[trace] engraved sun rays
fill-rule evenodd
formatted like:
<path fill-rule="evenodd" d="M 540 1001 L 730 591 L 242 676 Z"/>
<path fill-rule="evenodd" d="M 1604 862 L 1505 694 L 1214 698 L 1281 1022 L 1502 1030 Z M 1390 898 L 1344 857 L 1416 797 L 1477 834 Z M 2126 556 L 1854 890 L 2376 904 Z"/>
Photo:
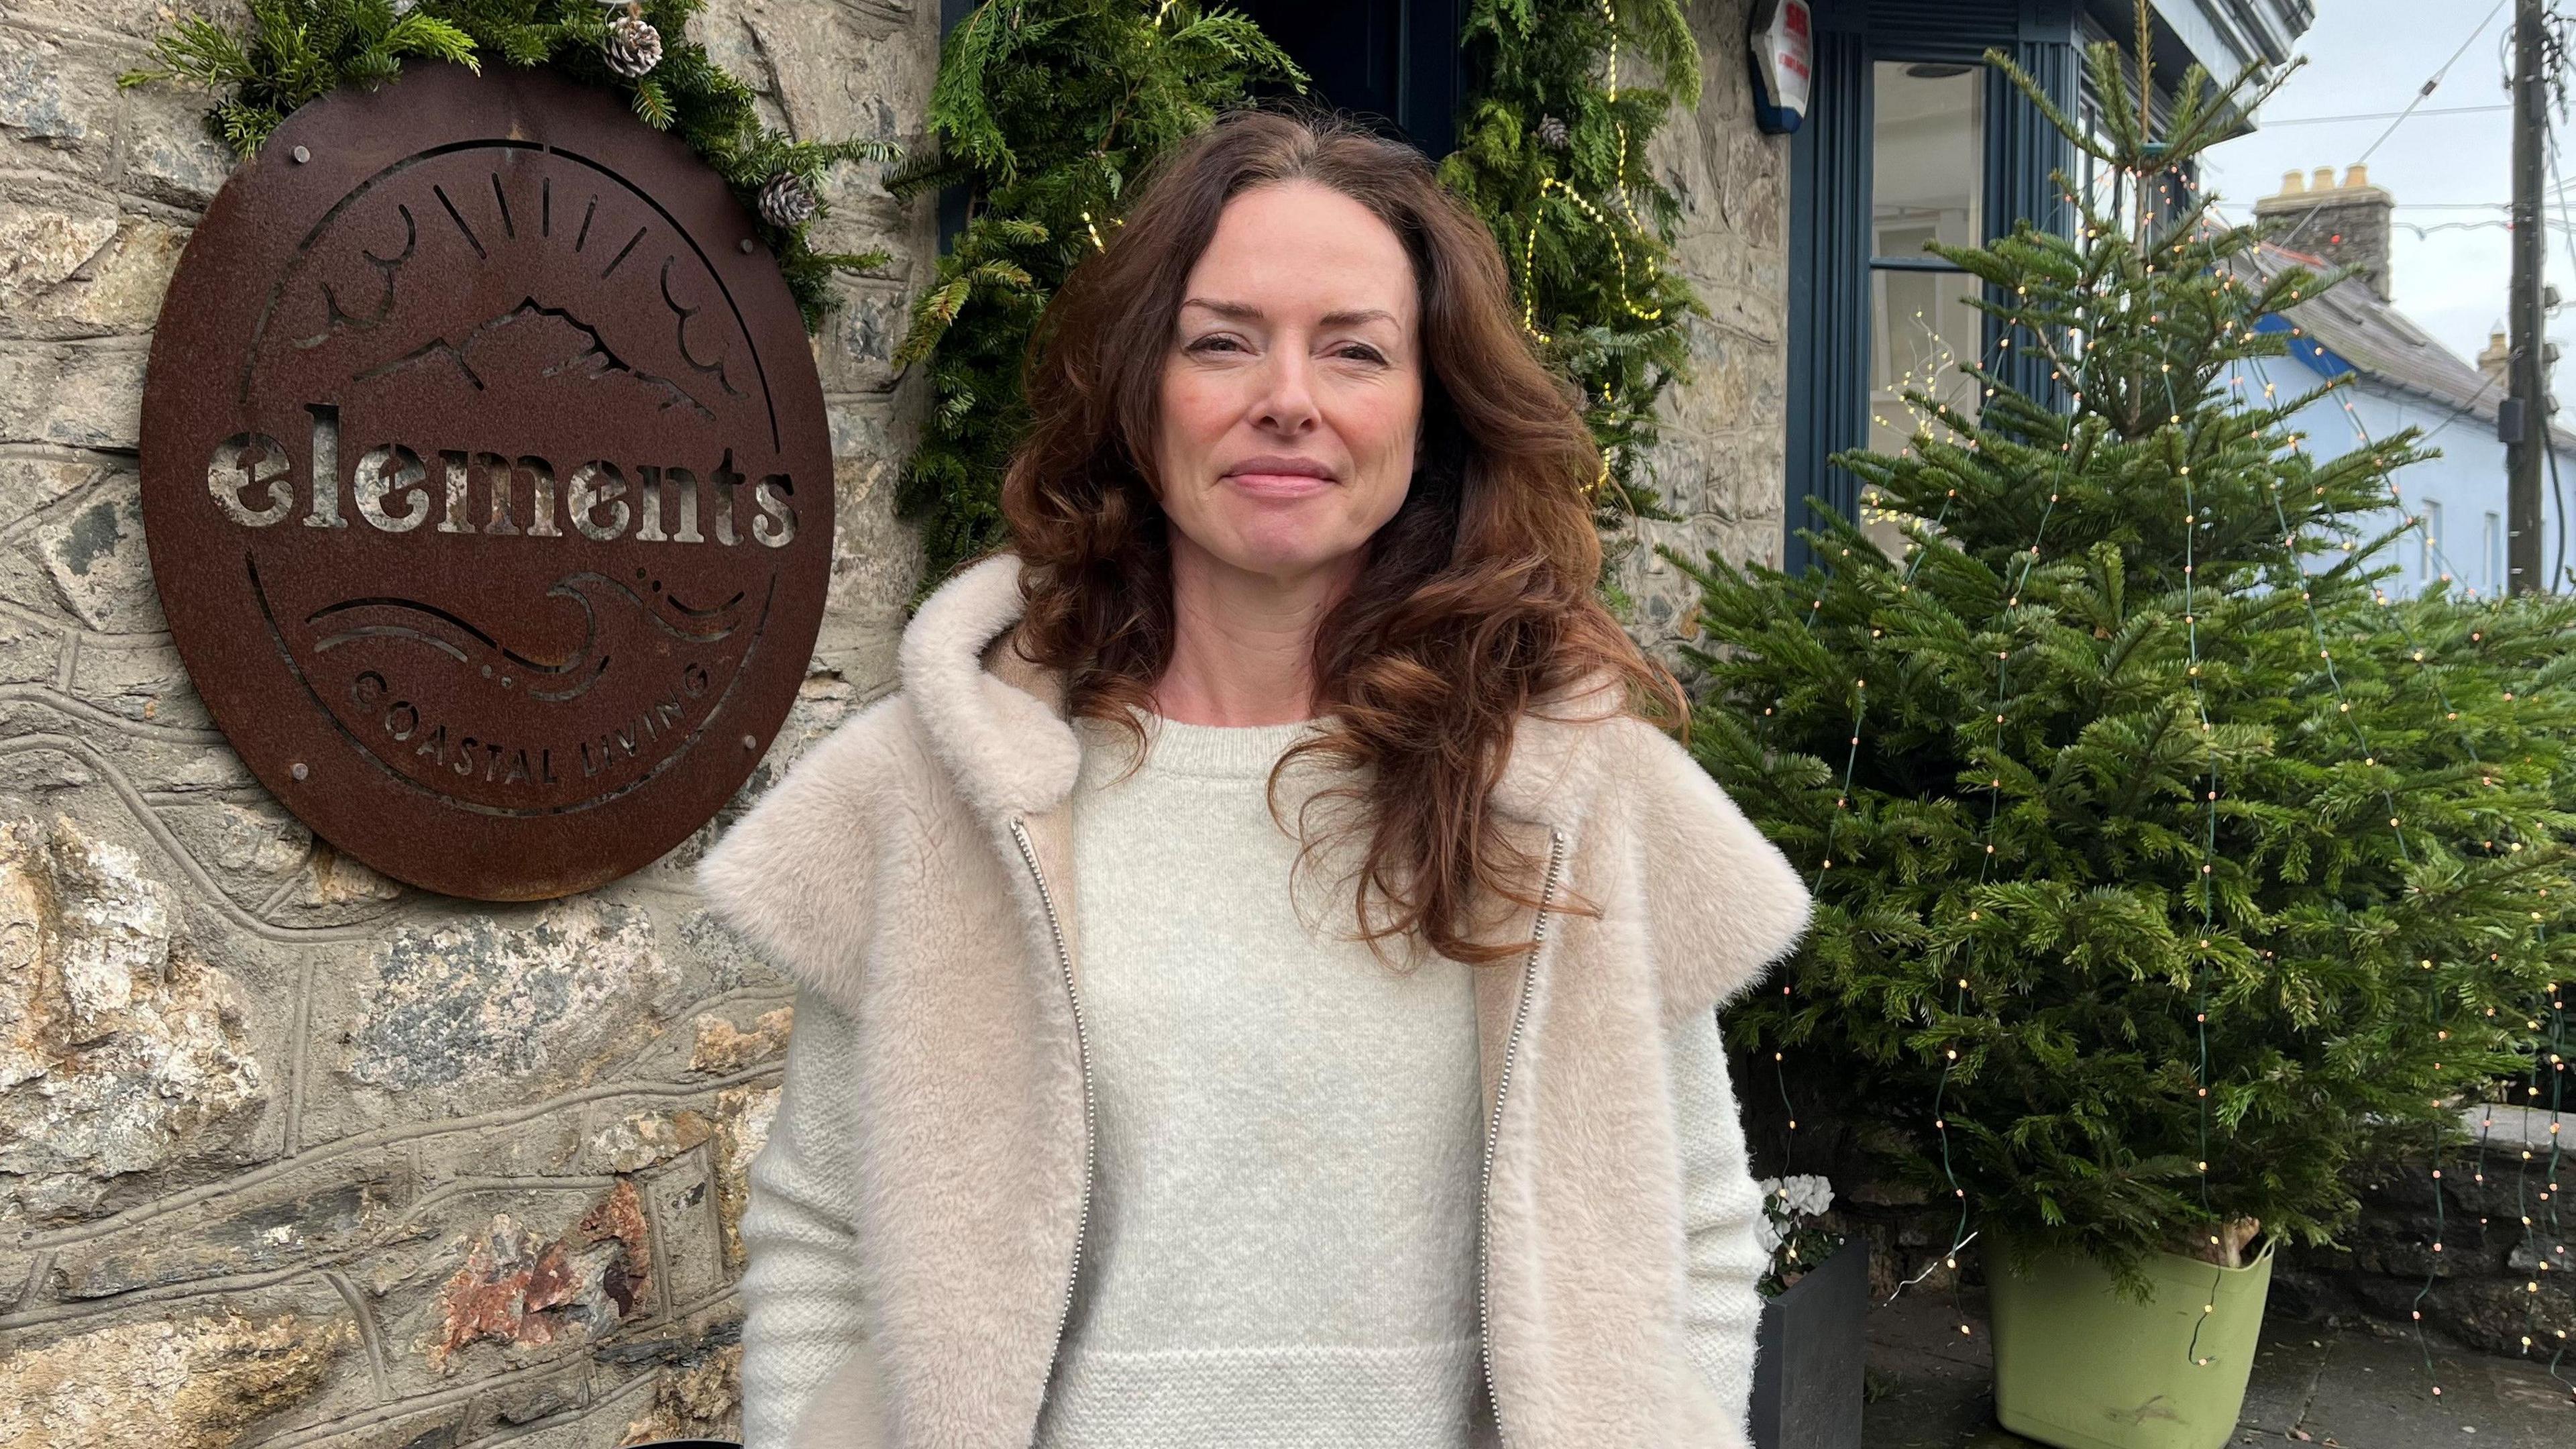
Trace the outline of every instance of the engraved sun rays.
<path fill-rule="evenodd" d="M 567 307 L 545 305 L 528 295 L 512 308 L 473 327 L 463 339 L 434 338 L 354 376 L 368 381 L 408 366 L 443 358 L 451 363 L 479 391 L 485 384 L 466 358 L 474 343 L 500 328 L 534 317 L 552 317 L 571 324 L 587 344 L 580 353 L 546 370 L 546 375 L 623 373 L 666 391 L 669 406 L 685 405 L 702 417 L 713 418 L 712 410 L 678 382 L 631 365 L 609 347 L 597 328 L 581 320 Z M 312 349 L 345 334 L 372 331 L 389 320 L 395 311 L 400 274 L 420 253 L 419 223 L 410 204 L 395 204 L 405 232 L 400 248 L 385 256 L 360 245 L 359 254 L 376 273 L 377 296 L 367 312 L 352 312 L 330 280 L 319 283 L 325 304 L 324 330 L 294 342 L 299 350 Z M 731 380 L 724 351 L 703 359 L 691 344 L 690 323 L 708 308 L 684 304 L 675 288 L 674 270 L 684 270 L 676 247 L 663 255 L 656 276 L 658 298 L 671 319 L 674 349 L 685 366 L 736 399 L 747 395 Z M 518 220 L 500 169 L 488 171 L 489 212 L 476 205 L 472 221 L 443 181 L 429 187 L 439 209 L 481 263 L 492 263 L 493 251 L 474 221 L 497 230 L 502 240 L 518 241 Z M 653 234 L 650 222 L 637 224 L 591 280 L 606 284 Z M 573 254 L 584 254 L 600 210 L 601 193 L 587 195 L 570 243 Z M 537 194 L 537 238 L 553 240 L 553 176 L 542 176 Z M 461 189 L 471 203 L 480 199 Z"/>

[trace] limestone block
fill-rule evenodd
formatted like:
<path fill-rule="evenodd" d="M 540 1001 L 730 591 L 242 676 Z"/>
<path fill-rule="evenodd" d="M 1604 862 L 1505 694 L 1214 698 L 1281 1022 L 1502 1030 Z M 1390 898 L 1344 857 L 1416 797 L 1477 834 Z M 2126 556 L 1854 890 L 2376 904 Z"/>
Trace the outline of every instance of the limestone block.
<path fill-rule="evenodd" d="M 13 684 L 51 681 L 57 677 L 64 643 L 61 631 L 32 623 L 5 613 L 0 613 L 0 681 Z"/>
<path fill-rule="evenodd" d="M 935 74 L 938 38 L 934 17 L 910 6 L 838 6 L 822 9 L 794 0 L 717 0 L 691 22 L 690 33 L 758 91 L 774 100 L 789 129 L 800 137 L 853 136 L 897 140 L 919 132 Z"/>
<path fill-rule="evenodd" d="M 433 1088 L 439 1105 L 455 1110 L 461 1085 L 496 1082 L 512 1084 L 500 1099 L 525 1100 L 528 1088 L 555 1088 L 589 1080 L 637 1034 L 658 1034 L 678 975 L 661 951 L 649 915 L 636 907 L 577 897 L 526 910 L 405 924 L 374 954 L 349 1031 L 345 1071 L 356 1082 L 391 1093 L 410 1094 Z"/>
<path fill-rule="evenodd" d="M 167 629 L 153 581 L 143 529 L 137 473 L 111 473 L 77 508 L 53 518 L 35 530 L 35 544 L 63 604 L 90 629 L 112 633 L 153 633 Z"/>
<path fill-rule="evenodd" d="M 727 1256 L 714 1157 L 721 1147 L 700 1146 L 644 1171 L 637 1179 L 670 1277 L 665 1286 L 669 1302 L 683 1309 L 723 1294 L 733 1279 L 734 1261 Z M 702 1119 L 712 1134 L 713 1119 Z"/>
<path fill-rule="evenodd" d="M 0 344 L 0 442 L 32 442 L 133 453 L 138 445 L 142 386 L 147 347 L 137 338 L 86 342 L 42 344 Z"/>
<path fill-rule="evenodd" d="M 909 302 L 899 285 L 840 274 L 830 287 L 836 305 L 812 340 L 824 390 L 832 394 L 881 393 L 892 391 L 897 379 L 890 365 L 892 353 L 906 331 Z"/>
<path fill-rule="evenodd" d="M 726 925 L 712 913 L 701 909 L 683 916 L 678 928 L 679 937 L 696 958 L 703 962 L 709 984 L 730 989 L 746 985 L 778 985 L 781 978 L 755 955 L 747 939 Z"/>
<path fill-rule="evenodd" d="M 291 1312 L 252 1316 L 227 1306 L 168 1319 L 120 1323 L 27 1343 L 0 1357 L 0 1449 L 42 1449 L 73 1444 L 88 1449 L 230 1449 L 255 1424 L 297 1404 L 323 1383 L 336 1357 L 359 1340 L 354 1321 L 346 1317 L 316 1319 Z"/>
<path fill-rule="evenodd" d="M 855 421 L 844 423 L 844 415 L 864 411 L 861 407 L 836 401 L 828 408 L 834 419 L 836 444 L 846 428 L 856 438 L 864 438 L 868 446 L 835 449 L 835 544 L 827 607 L 890 623 L 886 611 L 902 607 L 919 577 L 924 558 L 916 527 L 896 515 L 896 499 L 901 457 L 881 434 L 861 431 Z"/>
<path fill-rule="evenodd" d="M 0 518 L 15 520 L 32 514 L 92 485 L 112 471 L 114 464 L 100 458 L 65 451 L 0 456 Z"/>
<path fill-rule="evenodd" d="M 115 718 L 158 731 L 193 731 L 200 749 L 218 746 L 222 739 L 166 632 L 103 637 L 95 634 L 84 640 L 68 692 L 72 699 Z M 117 572 L 113 567 L 106 577 L 113 579 Z"/>
<path fill-rule="evenodd" d="M 91 837 L 69 819 L 0 821 L 0 946 L 9 964 L 0 974 L 0 1209 L 41 1221 L 91 1217 L 105 1204 L 111 1179 L 199 1159 L 239 1160 L 248 1128 L 271 1091 L 269 1073 L 253 1055 L 245 1001 L 233 978 L 207 962 L 181 925 L 171 892 L 129 848 Z"/>
<path fill-rule="evenodd" d="M 2566 1242 L 2543 1232 L 2536 1232 L 2526 1241 L 2517 1241 L 2507 1257 L 2506 1266 L 2516 1273 L 2535 1277 L 2576 1271 L 2576 1261 L 2571 1261 Z"/>
<path fill-rule="evenodd" d="M 113 198 L 103 190 L 66 183 L 24 182 L 0 192 L 0 316 L 12 330 L 23 326 L 51 292 L 93 262 L 119 233 L 119 219 Z"/>
<path fill-rule="evenodd" d="M 438 1294 L 445 1335 L 427 1349 L 432 1366 L 442 1368 L 459 1349 L 492 1337 L 514 1344 L 543 1345 L 576 1330 L 595 1338 L 645 1303 L 651 1284 L 651 1257 L 641 1208 L 631 1181 L 621 1180 L 608 1196 L 564 1233 L 540 1246 L 505 1214 L 498 1214 Z"/>
<path fill-rule="evenodd" d="M 220 1276 L 253 1273 L 324 1260 L 361 1247 L 390 1230 L 398 1205 L 412 1196 L 408 1152 L 393 1145 L 331 1159 L 265 1180 L 242 1192 L 220 1195 L 107 1235 L 70 1244 L 56 1251 L 48 1284 L 54 1297 L 72 1301 Z"/>
<path fill-rule="evenodd" d="M 431 1191 L 414 1210 L 413 1234 L 373 1256 L 352 1278 L 380 1315 L 392 1387 L 403 1394 L 546 1362 L 577 1362 L 588 1348 L 627 1321 L 649 1318 L 659 1307 L 648 1227 L 634 1183 L 619 1177 L 604 1187 L 572 1181 L 558 1187 L 522 1180 L 466 1190 Z"/>
<path fill-rule="evenodd" d="M 2426 1305 L 2425 1320 L 2469 1346 L 2490 1353 L 2522 1353 L 2522 1340 L 2527 1334 L 2543 1352 L 2555 1352 L 2560 1344 L 2558 1333 L 2576 1334 L 2576 1297 L 2563 1286 L 2550 1281 L 2555 1274 L 2537 1277 L 2448 1281 L 2437 1284 Z M 2411 1306 L 2415 1285 L 2394 1280 L 2388 1299 L 2404 1298 Z M 2384 1315 L 2404 1322 L 2411 1308 L 2383 1308 Z"/>
<path fill-rule="evenodd" d="M 631 1173 L 666 1162 L 711 1139 L 715 1133 L 715 1120 L 696 1108 L 684 1107 L 667 1110 L 621 1110 L 625 1104 L 596 1104 L 610 1109 L 601 1113 L 601 1122 L 585 1129 L 581 1162 L 588 1169 L 612 1173 Z"/>
<path fill-rule="evenodd" d="M 779 1084 L 736 1087 L 719 1093 L 714 1161 L 717 1204 L 726 1262 L 738 1273 L 744 1261 L 739 1229 L 741 1217 L 747 1203 L 749 1166 L 765 1143 L 780 1097 Z"/>
<path fill-rule="evenodd" d="M 117 52 L 106 45 L 0 24 L 0 149 L 0 172 L 40 171 L 103 181 L 111 173 L 120 97 L 114 80 L 122 66 Z"/>
<path fill-rule="evenodd" d="M 464 1443 L 507 1434 L 589 1407 L 593 1400 L 591 1374 L 576 1366 L 565 1371 L 511 1380 L 479 1398 L 461 1426 Z"/>
<path fill-rule="evenodd" d="M 409 893 L 409 889 L 317 838 L 292 889 L 270 906 L 270 915 L 284 923 L 323 926 L 359 923 L 382 918 Z"/>
<path fill-rule="evenodd" d="M 125 91 L 126 123 L 121 186 L 132 193 L 195 213 L 204 210 L 234 168 L 237 161 L 228 148 L 208 133 L 203 124 L 208 107 L 207 97 L 196 88 L 178 85 L 153 85 Z"/>
<path fill-rule="evenodd" d="M 664 1368 L 658 1376 L 648 1412 L 627 1425 L 621 1443 L 636 1444 L 679 1438 L 739 1439 L 740 1432 L 740 1372 L 743 1347 L 737 1342 L 716 1347 L 692 1365 Z"/>
<path fill-rule="evenodd" d="M 138 40 L 148 39 L 166 25 L 175 8 L 170 0 L 10 0 L 10 17 L 55 30 L 102 32 Z M 185 13 L 203 15 L 229 25 L 239 22 L 246 10 L 244 0 L 186 0 Z"/>
<path fill-rule="evenodd" d="M 188 234 L 183 228 L 150 217 L 120 216 L 104 193 L 69 186 L 41 189 L 29 186 L 14 199 L 0 195 L 0 317 L 9 332 L 24 336 L 74 337 L 145 332 L 152 328 Z"/>
<path fill-rule="evenodd" d="M 715 1013 L 701 1014 L 694 1022 L 695 1040 L 689 1063 L 690 1071 L 729 1075 L 752 1065 L 783 1056 L 792 1027 L 793 1007 L 783 1006 L 761 1013 L 746 1031 L 727 1015 Z"/>
<path fill-rule="evenodd" d="M 238 798 L 191 797 L 161 802 L 154 813 L 235 903 L 254 908 L 274 897 L 282 884 L 302 870 L 314 847 L 310 831 L 264 795 Z"/>

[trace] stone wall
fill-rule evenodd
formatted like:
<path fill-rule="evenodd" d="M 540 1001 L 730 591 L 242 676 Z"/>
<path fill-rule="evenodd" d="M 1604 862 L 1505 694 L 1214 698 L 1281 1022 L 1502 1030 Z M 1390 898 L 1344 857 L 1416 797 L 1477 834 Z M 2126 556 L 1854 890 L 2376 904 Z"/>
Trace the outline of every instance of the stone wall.
<path fill-rule="evenodd" d="M 2560 1115 L 2541 1107 L 2471 1106 L 2460 1113 L 2466 1140 L 2441 1153 L 2438 1204 L 2431 1155 L 2421 1142 L 2402 1143 L 2348 1166 L 2343 1177 L 2362 1206 L 2357 1221 L 2336 1248 L 2284 1246 L 2272 1280 L 2273 1310 L 2304 1321 L 2334 1316 L 2371 1317 L 2402 1325 L 2416 1321 L 2470 1348 L 2549 1361 L 2576 1337 L 2576 1288 L 2570 1285 L 2568 1217 L 2554 1205 L 2568 1174 L 2553 1122 Z"/>
<path fill-rule="evenodd" d="M 1693 381 L 1667 392 L 1662 439 L 1647 461 L 1646 480 L 1683 522 L 1641 524 L 1640 545 L 1623 558 L 1617 581 L 1637 602 L 1632 632 L 1652 645 L 1695 636 L 1696 589 L 1687 576 L 1654 553 L 1660 544 L 1697 563 L 1710 548 L 1730 559 L 1780 563 L 1783 544 L 1787 326 L 1789 137 L 1763 135 L 1754 124 L 1746 39 L 1748 0 L 1691 0 L 1685 7 L 1702 53 L 1703 84 L 1696 108 L 1676 114 L 1648 147 L 1653 171 L 1682 203 L 1674 256 L 1711 314 L 1690 320 Z"/>
<path fill-rule="evenodd" d="M 720 821 L 656 866 L 586 897 L 497 910 L 402 888 L 330 850 L 265 795 L 214 732 L 172 648 L 151 584 L 137 510 L 138 401 L 151 328 L 183 242 L 231 164 L 198 127 L 205 97 L 182 87 L 116 88 L 167 9 L 144 0 L 11 0 L 0 14 L 0 957 L 0 1447 L 208 1449 L 226 1445 L 601 1445 L 694 1432 L 731 1433 L 736 1420 L 738 1215 L 778 1087 L 791 992 L 701 912 L 687 873 Z M 891 480 L 917 387 L 896 388 L 886 366 L 915 263 L 901 259 L 882 276 L 853 280 L 817 351 L 830 404 L 840 517 L 830 615 L 805 694 L 751 789 L 891 680 L 893 643 L 920 551 L 890 516 Z M 695 33 L 798 133 L 878 135 L 916 146 L 937 49 L 937 7 L 890 0 L 718 0 Z M 828 249 L 928 255 L 927 208 L 899 209 L 856 167 L 836 186 Z"/>
<path fill-rule="evenodd" d="M 204 97 L 178 87 L 116 90 L 168 9 L 149 0 L 11 0 L 0 17 L 0 853 L 0 1449 L 217 1449 L 236 1444 L 454 1449 L 513 1440 L 552 1449 L 734 1430 L 744 1174 L 775 1105 L 791 992 L 700 910 L 687 872 L 732 811 L 657 865 L 593 895 L 494 909 L 408 890 L 331 851 L 265 795 L 213 730 L 168 640 L 140 535 L 135 457 L 142 373 L 155 313 L 188 231 L 231 164 L 198 127 Z M 1709 62 L 1703 104 L 1655 142 L 1655 165 L 1686 203 L 1680 254 L 1715 315 L 1694 330 L 1700 378 L 1675 396 L 1655 482 L 1690 520 L 1651 531 L 1685 550 L 1777 559 L 1784 301 L 1785 147 L 1752 131 L 1740 50 L 1742 0 L 1692 5 Z M 805 696 L 747 793 L 893 680 L 893 645 L 921 557 L 889 501 L 920 387 L 887 371 L 909 287 L 933 248 L 929 207 L 898 208 L 854 169 L 836 188 L 829 249 L 892 248 L 894 266 L 843 286 L 845 304 L 816 342 L 840 465 L 834 590 Z M 937 9 L 922 0 L 717 0 L 694 32 L 791 130 L 918 143 L 937 46 Z M 1685 579 L 1643 553 L 1630 564 L 1644 636 L 1687 630 Z"/>

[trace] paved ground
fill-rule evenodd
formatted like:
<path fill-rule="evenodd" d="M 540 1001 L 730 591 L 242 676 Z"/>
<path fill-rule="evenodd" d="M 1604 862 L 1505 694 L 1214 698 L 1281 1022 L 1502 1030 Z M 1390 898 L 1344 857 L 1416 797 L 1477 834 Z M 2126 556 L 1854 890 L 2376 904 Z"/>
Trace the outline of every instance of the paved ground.
<path fill-rule="evenodd" d="M 2427 1334 L 2435 1368 L 2430 1379 L 2412 1332 L 2373 1322 L 2325 1324 L 2266 1323 L 2236 1443 L 2302 1442 L 2339 1449 L 2576 1449 L 2576 1394 L 2547 1371 L 2545 1360 L 2528 1361 L 2470 1352 Z M 1969 1289 L 1964 1301 L 1977 1333 L 1961 1336 L 1949 1297 L 1909 1292 L 1871 1314 L 1869 1388 L 1864 1437 L 1865 1449 L 2015 1449 L 2032 1443 L 1993 1424 L 1983 1289 Z M 2561 1378 L 2576 1382 L 2576 1351 L 2558 1365 Z M 2426 1391 L 2436 1381 L 2444 1391 L 2437 1400 Z"/>

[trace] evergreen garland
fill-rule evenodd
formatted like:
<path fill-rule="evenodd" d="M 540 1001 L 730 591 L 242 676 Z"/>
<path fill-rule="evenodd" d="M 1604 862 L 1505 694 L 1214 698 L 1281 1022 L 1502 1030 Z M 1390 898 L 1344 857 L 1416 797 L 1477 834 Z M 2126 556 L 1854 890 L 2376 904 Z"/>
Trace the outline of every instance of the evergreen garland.
<path fill-rule="evenodd" d="M 1461 110 L 1458 148 L 1439 166 L 1442 179 L 1486 220 L 1513 271 L 1526 327 L 1540 338 L 1543 354 L 1583 386 L 1590 426 L 1605 455 L 1606 471 L 1596 485 L 1597 521 L 1614 536 L 1629 518 L 1670 519 L 1639 465 L 1658 437 L 1656 402 L 1668 385 L 1689 379 L 1687 318 L 1709 314 L 1684 277 L 1671 270 L 1667 239 L 1678 216 L 1678 202 L 1647 166 L 1644 150 L 1677 97 L 1696 105 L 1701 83 L 1698 52 L 1678 0 L 1472 0 L 1461 34 L 1476 88 Z M 1633 543 L 1619 539 L 1612 558 Z"/>
<path fill-rule="evenodd" d="M 946 38 L 927 118 L 939 145 L 889 176 L 888 188 L 903 197 L 957 184 L 967 190 L 968 220 L 913 309 L 909 333 L 892 361 L 898 370 L 926 360 L 931 397 L 921 442 L 898 480 L 897 508 L 922 528 L 928 559 L 916 602 L 961 562 L 1003 541 L 999 482 L 1028 420 L 1019 375 L 1028 340 L 1054 290 L 1120 217 L 1126 182 L 1161 152 L 1206 128 L 1220 110 L 1244 102 L 1257 82 L 1283 82 L 1302 91 L 1305 77 L 1249 18 L 1184 0 L 984 0 Z"/>
<path fill-rule="evenodd" d="M 2044 356 L 2065 403 L 2023 395 L 2000 368 L 1960 365 L 1990 395 L 1971 418 L 1918 387 L 1906 399 L 1922 423 L 1902 455 L 1839 454 L 1912 539 L 1899 559 L 1838 518 L 1810 537 L 1829 569 L 1697 568 L 1708 647 L 1690 650 L 1698 757 L 1814 881 L 1816 923 L 1779 984 L 1729 1012 L 1734 1039 L 1832 1064 L 1833 1112 L 1903 1146 L 1891 1169 L 1995 1235 L 2018 1269 L 2043 1248 L 2082 1249 L 2140 1297 L 2143 1257 L 2161 1249 L 2221 1260 L 2249 1232 L 2327 1245 L 2359 1209 L 2338 1169 L 2392 1132 L 2457 1140 L 2456 1108 L 2523 1063 L 2525 1004 L 2576 969 L 2567 913 L 2576 702 L 2563 687 L 2576 606 L 2562 599 L 2387 607 L 2372 588 L 2389 535 L 2357 537 L 2397 468 L 2426 455 L 2412 429 L 2324 462 L 2299 445 L 2295 415 L 2338 383 L 2295 398 L 2260 389 L 2287 339 L 2262 325 L 2341 278 L 2252 264 L 2257 232 L 2214 225 L 2205 200 L 2135 229 L 2088 210 L 2073 239 L 2021 225 L 1989 246 L 1931 248 L 1981 279 L 2004 339 Z M 2165 138 L 2115 108 L 2108 141 L 2068 136 L 2133 175 L 2154 175 L 2222 136 L 2237 88 L 2213 94 L 2196 72 L 2181 86 Z M 2108 95 L 2123 93 L 2116 50 L 2092 54 Z"/>
<path fill-rule="evenodd" d="M 221 93 L 205 120 L 210 134 L 247 160 L 294 110 L 347 84 L 372 89 L 394 78 L 407 56 L 452 62 L 476 71 L 487 53 L 515 66 L 552 65 L 575 79 L 619 92 L 645 124 L 677 135 L 729 183 L 775 256 L 810 330 L 831 304 L 827 287 L 833 272 L 883 267 L 891 257 L 881 249 L 857 254 L 817 252 L 807 241 L 811 219 L 781 226 L 760 205 L 762 190 L 784 176 L 818 196 L 825 171 L 839 161 L 894 161 L 899 148 L 881 140 L 799 141 L 762 123 L 752 90 L 714 63 L 700 44 L 680 37 L 704 0 L 652 0 L 607 5 L 581 0 L 249 0 L 247 26 L 238 31 L 201 16 L 183 16 L 154 39 L 157 65 L 126 72 L 120 86 L 177 79 L 214 87 Z M 658 36 L 638 36 L 635 21 L 646 23 Z M 612 26 L 630 27 L 613 45 Z M 645 66 L 630 77 L 617 64 Z"/>

